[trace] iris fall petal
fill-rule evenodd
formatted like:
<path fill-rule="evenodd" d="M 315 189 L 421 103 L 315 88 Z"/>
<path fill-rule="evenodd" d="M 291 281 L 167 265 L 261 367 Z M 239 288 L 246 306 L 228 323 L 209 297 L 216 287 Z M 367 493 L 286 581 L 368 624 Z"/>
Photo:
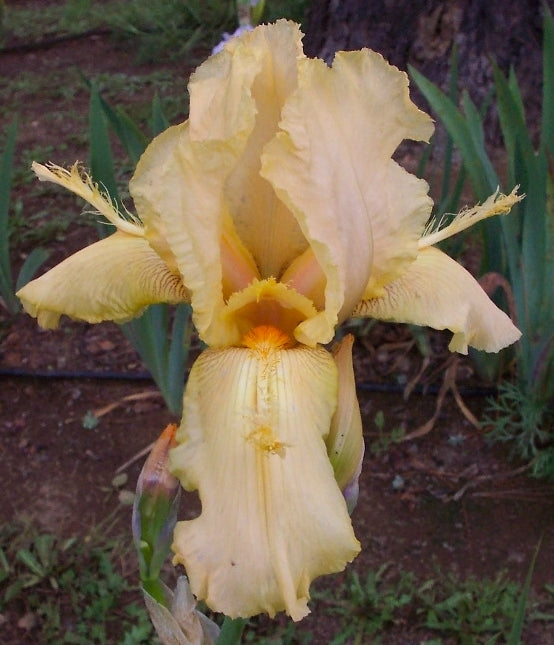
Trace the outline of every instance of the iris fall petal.
<path fill-rule="evenodd" d="M 400 278 L 388 284 L 382 297 L 362 301 L 355 310 L 353 316 L 370 317 L 390 321 L 426 325 L 438 329 L 449 329 L 454 333 L 448 349 L 466 354 L 469 345 L 479 350 L 495 352 L 518 340 L 521 334 L 507 315 L 495 306 L 469 272 L 451 258 L 434 247 L 428 247 L 420 251 L 417 258 Z"/>
<path fill-rule="evenodd" d="M 354 535 L 344 499 L 336 483 L 324 442 L 336 404 L 337 388 L 337 371 L 331 355 L 321 348 L 277 349 L 272 346 L 258 349 L 232 348 L 205 351 L 193 366 L 185 395 L 183 422 L 177 434 L 178 447 L 171 454 L 172 470 L 187 489 L 198 489 L 202 505 L 202 514 L 194 520 L 178 523 L 173 547 L 176 561 L 185 565 L 194 594 L 210 606 L 232 617 L 268 612 L 270 616 L 283 609 L 297 621 L 308 613 L 309 586 L 312 579 L 322 574 L 341 570 L 359 551 L 359 544 Z"/>
<path fill-rule="evenodd" d="M 116 232 L 74 254 L 42 276 L 28 283 L 17 294 L 27 312 L 38 319 L 39 324 L 47 329 L 56 327 L 62 314 L 92 323 L 108 320 L 124 322 L 139 314 L 148 305 L 161 302 L 172 303 L 187 301 L 187 293 L 178 275 L 172 273 L 144 238 L 120 232 Z"/>

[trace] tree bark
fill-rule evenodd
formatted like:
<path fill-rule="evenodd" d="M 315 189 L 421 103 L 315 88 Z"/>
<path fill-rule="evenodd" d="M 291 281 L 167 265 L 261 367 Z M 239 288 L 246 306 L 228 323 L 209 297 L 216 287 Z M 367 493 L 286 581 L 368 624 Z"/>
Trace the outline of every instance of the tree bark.
<path fill-rule="evenodd" d="M 542 0 L 416 0 L 410 3 L 403 0 L 312 0 L 306 25 L 305 50 L 308 55 L 321 57 L 330 63 L 336 51 L 368 47 L 382 53 L 388 61 L 405 71 L 410 64 L 445 90 L 448 81 L 452 48 L 457 44 L 459 86 L 467 89 L 478 106 L 482 103 L 492 88 L 492 58 L 505 73 L 512 65 L 516 71 L 530 119 L 536 122 L 540 113 L 542 65 Z M 547 0 L 548 7 L 554 12 L 554 0 Z M 415 101 L 424 105 L 422 98 L 415 93 Z"/>

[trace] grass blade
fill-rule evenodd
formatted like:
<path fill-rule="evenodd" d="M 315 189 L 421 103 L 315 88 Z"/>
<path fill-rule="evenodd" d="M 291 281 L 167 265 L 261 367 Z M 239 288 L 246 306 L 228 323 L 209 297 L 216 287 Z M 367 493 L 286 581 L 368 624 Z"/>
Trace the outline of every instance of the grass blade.
<path fill-rule="evenodd" d="M 441 196 L 439 202 L 441 205 L 448 200 L 451 178 L 452 164 L 454 149 L 454 142 L 451 135 L 447 132 L 447 139 L 445 147 L 444 159 L 443 176 L 441 186 Z M 456 103 L 458 95 L 458 49 L 456 44 L 454 44 L 451 55 L 450 66 L 449 97 L 453 103 Z"/>
<path fill-rule="evenodd" d="M 129 116 L 120 106 L 115 113 L 114 120 L 110 119 L 110 123 L 123 144 L 133 164 L 137 164 L 148 143 L 146 138 Z"/>
<path fill-rule="evenodd" d="M 156 93 L 153 99 L 152 104 L 152 130 L 154 137 L 166 130 L 169 126 L 169 122 L 164 114 L 162 106 L 161 101 L 158 94 Z"/>
<path fill-rule="evenodd" d="M 99 92 L 96 85 L 92 83 L 91 88 L 89 115 L 90 146 L 89 157 L 89 166 L 93 180 L 105 188 L 111 197 L 119 203 L 119 197 L 110 142 Z M 99 237 L 104 237 L 107 231 L 114 228 L 109 224 L 110 229 L 103 226 L 97 226 Z"/>
<path fill-rule="evenodd" d="M 481 157 L 476 149 L 472 133 L 464 116 L 451 99 L 444 95 L 442 91 L 416 70 L 410 66 L 410 74 L 415 83 L 427 100 L 452 137 L 461 154 L 469 174 L 472 184 L 477 195 L 489 195 L 497 186 L 491 186 L 487 179 L 487 172 L 483 166 Z"/>
<path fill-rule="evenodd" d="M 538 543 L 532 558 L 526 577 L 522 591 L 518 601 L 516 612 L 510 633 L 507 641 L 507 645 L 520 645 L 523 628 L 525 619 L 526 607 L 532 579 L 537 557 L 541 547 L 542 537 Z"/>
<path fill-rule="evenodd" d="M 554 157 L 554 20 L 551 12 L 548 6 L 544 2 L 543 41 L 543 95 L 541 133 L 541 142 L 550 152 Z"/>
<path fill-rule="evenodd" d="M 233 620 L 226 616 L 223 623 L 220 634 L 217 640 L 217 645 L 239 645 L 243 631 L 246 625 L 246 619 L 239 618 Z"/>
<path fill-rule="evenodd" d="M 184 387 L 184 374 L 185 368 L 188 358 L 193 325 L 191 320 L 192 310 L 189 305 L 184 304 L 176 307 L 175 311 L 166 369 L 167 379 L 171 389 L 169 396 L 171 400 L 170 408 L 179 414 L 182 412 L 182 402 Z"/>
<path fill-rule="evenodd" d="M 479 111 L 465 90 L 462 95 L 462 103 L 464 108 L 464 112 L 470 135 L 472 139 L 475 153 L 478 158 L 482 168 L 485 173 L 488 187 L 487 194 L 482 196 L 484 198 L 493 192 L 500 184 L 498 176 L 486 152 L 483 125 L 483 118 L 490 100 L 486 100 L 480 111 Z"/>
<path fill-rule="evenodd" d="M 100 129 L 103 126 L 98 122 L 99 114 L 102 112 L 117 136 L 123 144 L 130 158 L 135 165 L 149 142 L 137 126 L 120 106 L 116 111 L 102 98 L 96 85 L 85 76 L 81 74 L 82 79 L 89 89 L 91 93 L 91 106 L 94 99 L 95 121 Z M 107 131 L 104 124 L 104 130 Z"/>
<path fill-rule="evenodd" d="M 34 276 L 36 272 L 49 256 L 49 252 L 44 249 L 39 247 L 32 250 L 26 259 L 20 271 L 17 279 L 15 291 L 17 291 L 30 281 Z"/>
<path fill-rule="evenodd" d="M 4 150 L 0 159 L 0 294 L 9 312 L 13 314 L 17 312 L 20 306 L 13 290 L 13 280 L 10 261 L 9 234 L 9 207 L 13 168 L 13 161 L 15 149 L 15 143 L 17 132 L 17 119 L 14 120 L 7 130 L 7 136 Z"/>

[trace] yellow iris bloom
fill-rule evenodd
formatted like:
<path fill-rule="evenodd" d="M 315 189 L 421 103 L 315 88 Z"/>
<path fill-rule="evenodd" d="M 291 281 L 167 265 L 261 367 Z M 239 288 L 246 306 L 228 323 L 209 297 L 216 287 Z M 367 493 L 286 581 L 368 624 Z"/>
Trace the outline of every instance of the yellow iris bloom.
<path fill-rule="evenodd" d="M 214 609 L 233 617 L 285 610 L 295 621 L 308 614 L 309 585 L 316 576 L 341 570 L 359 551 L 346 506 L 354 497 L 364 445 L 352 371 L 351 339 L 345 339 L 334 356 L 321 346 L 331 341 L 337 325 L 354 314 L 453 330 L 451 349 L 466 353 L 468 345 L 493 352 L 517 340 L 520 334 L 508 317 L 491 302 L 468 272 L 432 244 L 486 216 L 508 211 L 518 196 L 492 196 L 485 204 L 463 214 L 444 230 L 425 231 L 432 205 L 427 184 L 402 169 L 391 157 L 403 138 L 427 141 L 434 130 L 431 119 L 409 100 L 407 77 L 371 50 L 337 53 L 332 66 L 303 55 L 299 27 L 283 20 L 242 35 L 200 66 L 190 80 L 190 116 L 187 122 L 168 129 L 151 143 L 139 162 L 130 188 L 139 218 L 123 218 L 77 166 L 70 170 L 34 165 L 38 178 L 58 183 L 83 197 L 117 226 L 117 232 L 70 257 L 18 292 L 26 310 L 48 328 L 57 325 L 61 313 L 90 322 L 128 320 L 153 302 L 191 302 L 198 334 L 210 346 L 193 365 L 185 395 L 183 418 L 171 457 L 172 470 L 187 490 L 199 490 L 203 512 L 196 519 L 178 523 L 174 538 L 175 561 L 185 565 L 194 594 Z"/>

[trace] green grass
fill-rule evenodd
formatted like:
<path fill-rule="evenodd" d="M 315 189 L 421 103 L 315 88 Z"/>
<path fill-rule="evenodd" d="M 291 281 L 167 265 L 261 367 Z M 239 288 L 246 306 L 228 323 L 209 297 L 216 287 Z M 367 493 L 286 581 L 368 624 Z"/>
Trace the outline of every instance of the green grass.
<path fill-rule="evenodd" d="M 66 35 L 73 35 L 96 29 L 108 29 L 119 42 L 134 49 L 140 60 L 149 61 L 180 58 L 191 53 L 196 49 L 210 49 L 219 42 L 223 31 L 233 31 L 238 26 L 234 0 L 167 0 L 158 3 L 147 0 L 115 0 L 111 2 L 98 3 L 93 0 L 68 0 L 63 5 L 44 7 L 39 10 L 18 7 L 15 2 L 8 3 L 0 36 L 0 47 L 11 38 L 26 44 Z M 308 0 L 273 0 L 267 3 L 262 19 L 265 23 L 283 17 L 301 22 L 305 15 Z"/>
<path fill-rule="evenodd" d="M 342 645 L 346 643 L 360 644 L 367 642 L 377 642 L 377 635 L 398 623 L 413 605 L 417 590 L 414 573 L 400 572 L 394 580 L 386 577 L 390 565 L 385 563 L 376 571 L 369 571 L 362 577 L 354 570 L 349 571 L 345 582 L 339 586 L 333 594 L 325 594 L 320 597 L 325 603 L 330 613 L 339 616 L 340 628 L 330 641 L 330 645 Z"/>
<path fill-rule="evenodd" d="M 293 623 L 280 614 L 275 621 L 260 615 L 247 621 L 241 642 L 262 645 L 306 645 L 318 641 L 309 625 L 323 626 L 330 645 L 377 644 L 401 634 L 425 645 L 457 642 L 461 645 L 489 645 L 510 642 L 516 616 L 526 617 L 519 622 L 527 629 L 535 623 L 554 623 L 554 585 L 545 585 L 543 592 L 527 595 L 532 566 L 523 587 L 502 573 L 491 579 L 466 578 L 438 570 L 432 578 L 424 579 L 388 563 L 374 571 L 351 567 L 346 573 L 327 578 L 312 590 L 313 598 L 310 604 L 314 616 L 306 622 Z M 37 645 L 54 643 L 85 645 L 156 645 L 158 641 L 150 624 L 138 587 L 138 575 L 129 534 L 120 534 L 108 520 L 84 537 L 63 538 L 41 530 L 30 521 L 21 520 L 0 526 L 0 614 L 8 620 L 3 633 L 18 633 L 17 622 L 22 620 L 30 626 L 30 635 Z"/>
<path fill-rule="evenodd" d="M 15 38 L 19 42 L 29 43 L 59 35 L 71 33 L 79 33 L 83 31 L 101 26 L 102 22 L 99 12 L 88 13 L 84 11 L 85 6 L 90 3 L 77 0 L 70 0 L 64 5 L 53 5 L 41 7 L 40 10 L 17 6 L 18 2 L 7 0 L 5 10 L 2 32 L 4 37 L 0 41 L 0 45 L 4 45 L 8 37 Z M 84 10 L 78 9 L 80 4 Z"/>
<path fill-rule="evenodd" d="M 438 633 L 456 635 L 460 645 L 472 645 L 479 642 L 488 643 L 489 639 L 501 636 L 505 639 L 510 632 L 520 593 L 519 585 L 508 580 L 504 574 L 498 575 L 495 579 L 482 581 L 472 578 L 461 580 L 450 573 L 437 582 L 430 582 L 420 593 L 425 626 Z"/>
<path fill-rule="evenodd" d="M 519 83 L 513 68 L 506 77 L 494 63 L 494 107 L 497 111 L 504 144 L 504 158 L 507 162 L 506 194 L 516 185 L 525 197 L 507 217 L 487 219 L 480 227 L 483 244 L 482 273 L 494 272 L 502 275 L 510 286 L 507 291 L 513 304 L 511 313 L 522 333 L 519 343 L 497 354 L 471 353 L 477 373 L 499 381 L 515 357 L 514 385 L 501 384 L 497 401 L 491 402 L 487 424 L 491 439 L 512 443 L 519 459 L 532 459 L 533 475 L 554 479 L 554 435 L 552 431 L 554 390 L 554 229 L 554 177 L 552 163 L 554 149 L 554 18 L 546 5 L 543 14 L 543 78 L 540 140 L 537 147 L 526 113 Z M 476 198 L 482 201 L 504 183 L 493 165 L 493 155 L 486 145 L 484 116 L 488 105 L 477 108 L 466 91 L 462 92 L 460 110 L 456 94 L 448 96 L 413 68 L 410 75 L 448 132 L 451 142 L 456 144 Z M 497 301 L 506 308 L 506 297 Z"/>
<path fill-rule="evenodd" d="M 75 68 L 63 73 L 56 71 L 46 74 L 27 72 L 17 78 L 0 78 L 0 91 L 4 98 L 0 110 L 0 117 L 10 118 L 14 113 L 21 112 L 20 122 L 27 122 L 25 110 L 36 95 L 40 95 L 47 105 L 55 105 L 56 109 L 46 111 L 41 117 L 41 131 L 46 133 L 51 127 L 57 131 L 61 124 L 68 133 L 62 141 L 17 147 L 13 169 L 13 194 L 10 206 L 9 227 L 10 238 L 17 249 L 32 244 L 47 244 L 62 239 L 71 224 L 93 225 L 90 217 L 77 216 L 82 204 L 72 207 L 76 200 L 72 197 L 60 197 L 60 191 L 47 184 L 37 182 L 30 168 L 32 161 L 46 162 L 51 161 L 63 162 L 64 157 L 79 158 L 86 161 L 88 146 L 88 110 L 89 90 L 82 74 Z M 172 121 L 184 119 L 188 110 L 188 95 L 186 91 L 186 78 L 175 80 L 170 72 L 162 70 L 143 74 L 130 75 L 121 73 L 98 75 L 92 79 L 103 91 L 103 96 L 124 105 L 131 119 L 144 123 L 151 119 L 152 97 L 157 94 L 164 113 Z M 118 180 L 124 197 L 132 167 L 126 160 L 119 160 L 116 168 Z M 80 111 L 75 106 L 74 99 L 82 94 Z M 68 208 L 60 206 L 60 198 L 62 204 L 72 205 Z"/>
<path fill-rule="evenodd" d="M 370 642 L 377 645 L 384 638 L 401 632 L 408 625 L 410 638 L 418 638 L 416 642 L 428 645 L 440 645 L 445 642 L 467 645 L 489 645 L 509 642 L 517 612 L 523 597 L 522 587 L 502 573 L 492 579 L 463 578 L 451 572 L 445 573 L 438 571 L 435 577 L 421 582 L 414 573 L 401 571 L 388 563 L 375 570 L 367 571 L 362 575 L 352 568 L 348 571 L 344 582 L 332 586 L 327 583 L 325 590 L 315 594 L 315 612 L 337 617 L 338 625 L 329 641 L 331 645 L 356 645 Z M 524 599 L 526 625 L 535 621 L 554 622 L 554 598 L 548 587 L 540 598 Z"/>
<path fill-rule="evenodd" d="M 0 116 L 8 118 L 15 113 L 25 111 L 29 96 L 40 95 L 42 100 L 55 108 L 42 118 L 72 120 L 76 126 L 72 129 L 86 131 L 86 111 L 76 112 L 70 103 L 80 96 L 86 101 L 89 92 L 81 71 L 75 67 L 63 71 L 53 70 L 49 73 L 24 72 L 16 77 L 0 77 L 0 89 L 3 99 L 0 109 Z M 159 70 L 142 74 L 112 73 L 101 73 L 90 79 L 96 83 L 105 98 L 129 105 L 132 118 L 140 122 L 149 114 L 152 98 L 156 93 L 160 96 L 165 113 L 171 121 L 184 119 L 188 111 L 188 95 L 186 89 L 188 78 L 176 78 L 169 70 Z M 59 146 L 67 145 L 70 141 L 62 141 Z"/>
<path fill-rule="evenodd" d="M 105 526 L 100 526 L 85 538 L 62 538 L 40 530 L 30 522 L 19 522 L 1 526 L 0 531 L 0 611 L 12 626 L 23 619 L 29 624 L 36 643 L 51 643 L 85 645 L 137 645 L 157 643 L 136 584 L 136 569 L 130 565 L 133 555 L 129 536 L 105 537 Z M 132 572 L 124 574 L 124 567 Z"/>

